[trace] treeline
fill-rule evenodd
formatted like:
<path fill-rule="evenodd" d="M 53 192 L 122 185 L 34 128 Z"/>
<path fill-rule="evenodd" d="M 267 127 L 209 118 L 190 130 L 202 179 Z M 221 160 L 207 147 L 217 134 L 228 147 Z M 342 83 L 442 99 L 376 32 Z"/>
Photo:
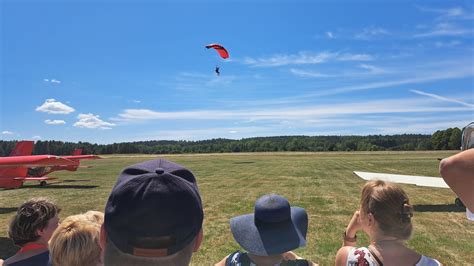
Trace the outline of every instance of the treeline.
<path fill-rule="evenodd" d="M 150 154 L 208 153 L 241 152 L 267 152 L 290 151 L 378 151 L 391 150 L 395 151 L 406 150 L 452 150 L 459 149 L 461 144 L 461 130 L 457 128 L 450 128 L 445 130 L 436 131 L 433 135 L 413 134 L 389 135 L 351 136 L 287 136 L 250 138 L 238 140 L 224 139 L 215 139 L 199 141 L 146 141 L 104 144 L 94 144 L 83 142 L 76 143 L 57 141 L 37 141 L 34 148 L 33 154 L 69 155 L 77 148 L 83 148 L 83 154 L 129 154 L 133 153 Z M 17 141 L 0 141 L 0 157 L 9 155 Z"/>

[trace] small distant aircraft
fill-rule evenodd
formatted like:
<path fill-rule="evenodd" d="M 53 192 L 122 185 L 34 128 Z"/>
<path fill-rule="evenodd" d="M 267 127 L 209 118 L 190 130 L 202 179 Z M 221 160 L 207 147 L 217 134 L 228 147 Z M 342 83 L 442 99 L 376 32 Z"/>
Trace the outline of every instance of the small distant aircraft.
<path fill-rule="evenodd" d="M 17 188 L 22 186 L 25 181 L 39 181 L 41 186 L 47 185 L 47 180 L 56 179 L 53 177 L 47 177 L 46 175 L 54 171 L 62 170 L 75 171 L 80 167 L 80 160 L 85 159 L 97 159 L 101 157 L 94 155 L 81 155 L 83 149 L 76 149 L 72 156 L 39 155 L 31 155 L 33 149 L 34 143 L 33 141 L 19 141 L 8 157 L 0 157 L 0 188 Z"/>
<path fill-rule="evenodd" d="M 445 188 L 449 188 L 449 187 L 442 178 L 438 177 L 421 176 L 403 175 L 380 173 L 364 172 L 358 171 L 354 171 L 354 174 L 365 180 L 371 180 L 376 179 L 395 183 L 412 184 L 419 186 L 430 187 Z M 461 150 L 465 150 L 469 149 L 474 148 L 474 121 L 463 128 L 462 134 L 461 145 Z M 463 207 L 464 205 L 461 200 L 457 197 L 455 200 L 455 205 L 458 206 Z"/>

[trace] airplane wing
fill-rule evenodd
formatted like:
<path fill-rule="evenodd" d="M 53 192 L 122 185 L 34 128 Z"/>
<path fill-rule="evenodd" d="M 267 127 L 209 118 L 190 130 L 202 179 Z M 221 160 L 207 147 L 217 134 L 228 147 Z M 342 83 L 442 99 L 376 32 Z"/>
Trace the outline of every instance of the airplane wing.
<path fill-rule="evenodd" d="M 12 179 L 15 179 L 13 180 L 30 181 L 43 181 L 56 179 L 58 178 L 52 177 L 17 177 Z"/>
<path fill-rule="evenodd" d="M 90 159 L 100 159 L 102 158 L 96 155 L 71 155 L 73 156 L 69 155 L 71 156 L 60 156 L 63 158 L 71 160 L 75 160 Z"/>
<path fill-rule="evenodd" d="M 438 177 L 421 176 L 403 175 L 394 174 L 378 173 L 366 172 L 354 171 L 354 175 L 355 174 L 365 180 L 371 180 L 376 179 L 395 183 L 412 184 L 419 186 L 429 187 L 446 188 L 450 187 L 445 183 L 443 179 Z"/>
<path fill-rule="evenodd" d="M 26 167 L 31 167 L 52 166 L 78 166 L 80 161 L 76 161 L 63 158 L 59 156 L 45 155 L 35 155 L 33 156 L 23 156 L 1 157 L 0 160 L 0 168 Z"/>

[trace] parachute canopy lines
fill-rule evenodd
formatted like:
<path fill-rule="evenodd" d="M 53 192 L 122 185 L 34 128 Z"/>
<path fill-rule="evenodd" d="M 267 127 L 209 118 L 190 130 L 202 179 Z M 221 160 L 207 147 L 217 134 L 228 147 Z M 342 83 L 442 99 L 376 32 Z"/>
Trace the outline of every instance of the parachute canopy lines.
<path fill-rule="evenodd" d="M 205 47 L 208 49 L 212 48 L 215 49 L 222 58 L 225 59 L 229 58 L 229 54 L 228 52 L 222 45 L 213 43 L 213 44 L 206 45 Z"/>

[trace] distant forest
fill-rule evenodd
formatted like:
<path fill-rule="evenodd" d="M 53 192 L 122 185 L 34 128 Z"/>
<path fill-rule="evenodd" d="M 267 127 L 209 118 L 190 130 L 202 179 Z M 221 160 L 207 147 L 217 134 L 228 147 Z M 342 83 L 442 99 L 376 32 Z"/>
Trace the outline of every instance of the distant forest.
<path fill-rule="evenodd" d="M 94 144 L 83 142 L 76 143 L 57 141 L 37 141 L 34 148 L 33 154 L 42 154 L 65 155 L 71 154 L 75 148 L 83 148 L 83 154 L 168 154 L 195 153 L 219 153 L 242 152 L 267 152 L 290 151 L 318 152 L 323 151 L 401 151 L 424 150 L 455 150 L 461 147 L 461 130 L 457 128 L 449 128 L 445 130 L 440 130 L 431 135 L 415 134 L 387 135 L 352 136 L 288 136 L 247 138 L 239 140 L 223 139 L 216 139 L 197 141 L 146 141 L 105 144 Z M 0 156 L 8 156 L 15 145 L 17 141 L 6 141 L 0 140 Z"/>

